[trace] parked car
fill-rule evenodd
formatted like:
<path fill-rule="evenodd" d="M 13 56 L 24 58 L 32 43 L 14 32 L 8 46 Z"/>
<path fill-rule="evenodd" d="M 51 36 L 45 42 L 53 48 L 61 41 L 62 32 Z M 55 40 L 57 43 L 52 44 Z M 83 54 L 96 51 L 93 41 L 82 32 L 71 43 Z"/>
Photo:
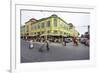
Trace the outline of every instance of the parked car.
<path fill-rule="evenodd" d="M 65 42 L 68 43 L 72 42 L 72 39 L 70 38 L 65 38 Z"/>
<path fill-rule="evenodd" d="M 86 41 L 85 45 L 88 46 L 90 46 L 90 40 L 89 39 L 87 40 Z"/>
<path fill-rule="evenodd" d="M 87 38 L 80 38 L 80 43 L 85 44 L 83 45 L 89 46 L 89 39 Z"/>
<path fill-rule="evenodd" d="M 86 38 L 80 38 L 80 43 L 85 44 L 86 40 Z"/>

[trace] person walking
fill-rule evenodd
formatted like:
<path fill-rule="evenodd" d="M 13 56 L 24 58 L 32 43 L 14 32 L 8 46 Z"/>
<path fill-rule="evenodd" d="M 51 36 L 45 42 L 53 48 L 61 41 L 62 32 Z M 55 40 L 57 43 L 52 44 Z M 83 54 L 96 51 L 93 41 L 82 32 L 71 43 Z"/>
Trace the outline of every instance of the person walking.
<path fill-rule="evenodd" d="M 48 52 L 50 50 L 49 46 L 49 42 L 50 41 L 46 40 L 46 48 Z"/>
<path fill-rule="evenodd" d="M 67 38 L 64 38 L 64 46 L 66 46 Z"/>
<path fill-rule="evenodd" d="M 74 45 L 78 46 L 78 42 L 76 37 L 74 37 L 76 36 L 72 37 L 73 45 Z"/>
<path fill-rule="evenodd" d="M 39 48 L 39 52 L 44 52 L 43 47 L 45 44 L 46 46 L 46 51 L 49 51 L 50 50 L 49 45 L 49 41 L 47 39 L 44 44 Z"/>
<path fill-rule="evenodd" d="M 33 41 L 34 40 L 30 40 L 29 43 L 29 47 L 30 49 L 34 48 Z"/>

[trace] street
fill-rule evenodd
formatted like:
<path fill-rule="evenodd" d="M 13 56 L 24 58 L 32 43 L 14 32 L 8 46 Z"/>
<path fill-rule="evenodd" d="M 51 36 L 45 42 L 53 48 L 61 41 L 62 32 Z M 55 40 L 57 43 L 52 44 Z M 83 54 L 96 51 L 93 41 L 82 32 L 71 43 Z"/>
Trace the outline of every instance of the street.
<path fill-rule="evenodd" d="M 79 43 L 79 45 L 78 46 L 74 46 L 72 42 L 71 43 L 67 43 L 66 46 L 60 45 L 62 44 L 54 43 L 50 43 L 49 46 L 50 50 L 48 52 L 46 49 L 46 44 L 44 43 L 36 42 L 32 43 L 34 44 L 34 48 L 33 49 L 29 49 L 29 42 L 25 41 L 26 40 L 21 40 L 21 63 L 37 62 L 41 62 L 54 61 L 61 61 L 76 60 L 89 60 L 89 47 L 88 47 L 84 45 Z M 39 52 L 40 47 L 41 48 L 43 49 L 43 52 Z"/>

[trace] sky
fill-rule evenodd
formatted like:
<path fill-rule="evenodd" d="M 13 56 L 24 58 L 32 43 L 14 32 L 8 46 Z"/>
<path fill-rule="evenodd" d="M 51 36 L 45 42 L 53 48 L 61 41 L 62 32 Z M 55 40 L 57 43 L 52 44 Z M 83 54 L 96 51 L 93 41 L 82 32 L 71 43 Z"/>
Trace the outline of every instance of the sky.
<path fill-rule="evenodd" d="M 87 26 L 90 25 L 90 14 L 82 13 L 76 13 L 62 12 L 51 12 L 41 11 L 43 12 L 39 11 L 27 11 L 29 10 L 25 11 L 27 10 L 22 10 L 21 13 L 21 25 L 25 25 L 25 21 L 26 23 L 29 19 L 34 18 L 38 20 L 42 18 L 45 18 L 51 16 L 53 14 L 55 14 L 61 18 L 68 23 L 72 23 L 75 27 L 76 30 L 81 34 L 83 34 L 88 31 L 88 30 Z"/>

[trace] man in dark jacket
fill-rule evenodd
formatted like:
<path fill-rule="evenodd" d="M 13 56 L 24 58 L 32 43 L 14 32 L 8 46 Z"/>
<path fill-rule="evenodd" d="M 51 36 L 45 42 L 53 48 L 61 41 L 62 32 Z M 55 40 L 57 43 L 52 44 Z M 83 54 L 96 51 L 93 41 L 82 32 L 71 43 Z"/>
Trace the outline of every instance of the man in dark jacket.
<path fill-rule="evenodd" d="M 48 52 L 50 50 L 49 46 L 49 42 L 50 41 L 46 40 L 46 47 Z"/>

